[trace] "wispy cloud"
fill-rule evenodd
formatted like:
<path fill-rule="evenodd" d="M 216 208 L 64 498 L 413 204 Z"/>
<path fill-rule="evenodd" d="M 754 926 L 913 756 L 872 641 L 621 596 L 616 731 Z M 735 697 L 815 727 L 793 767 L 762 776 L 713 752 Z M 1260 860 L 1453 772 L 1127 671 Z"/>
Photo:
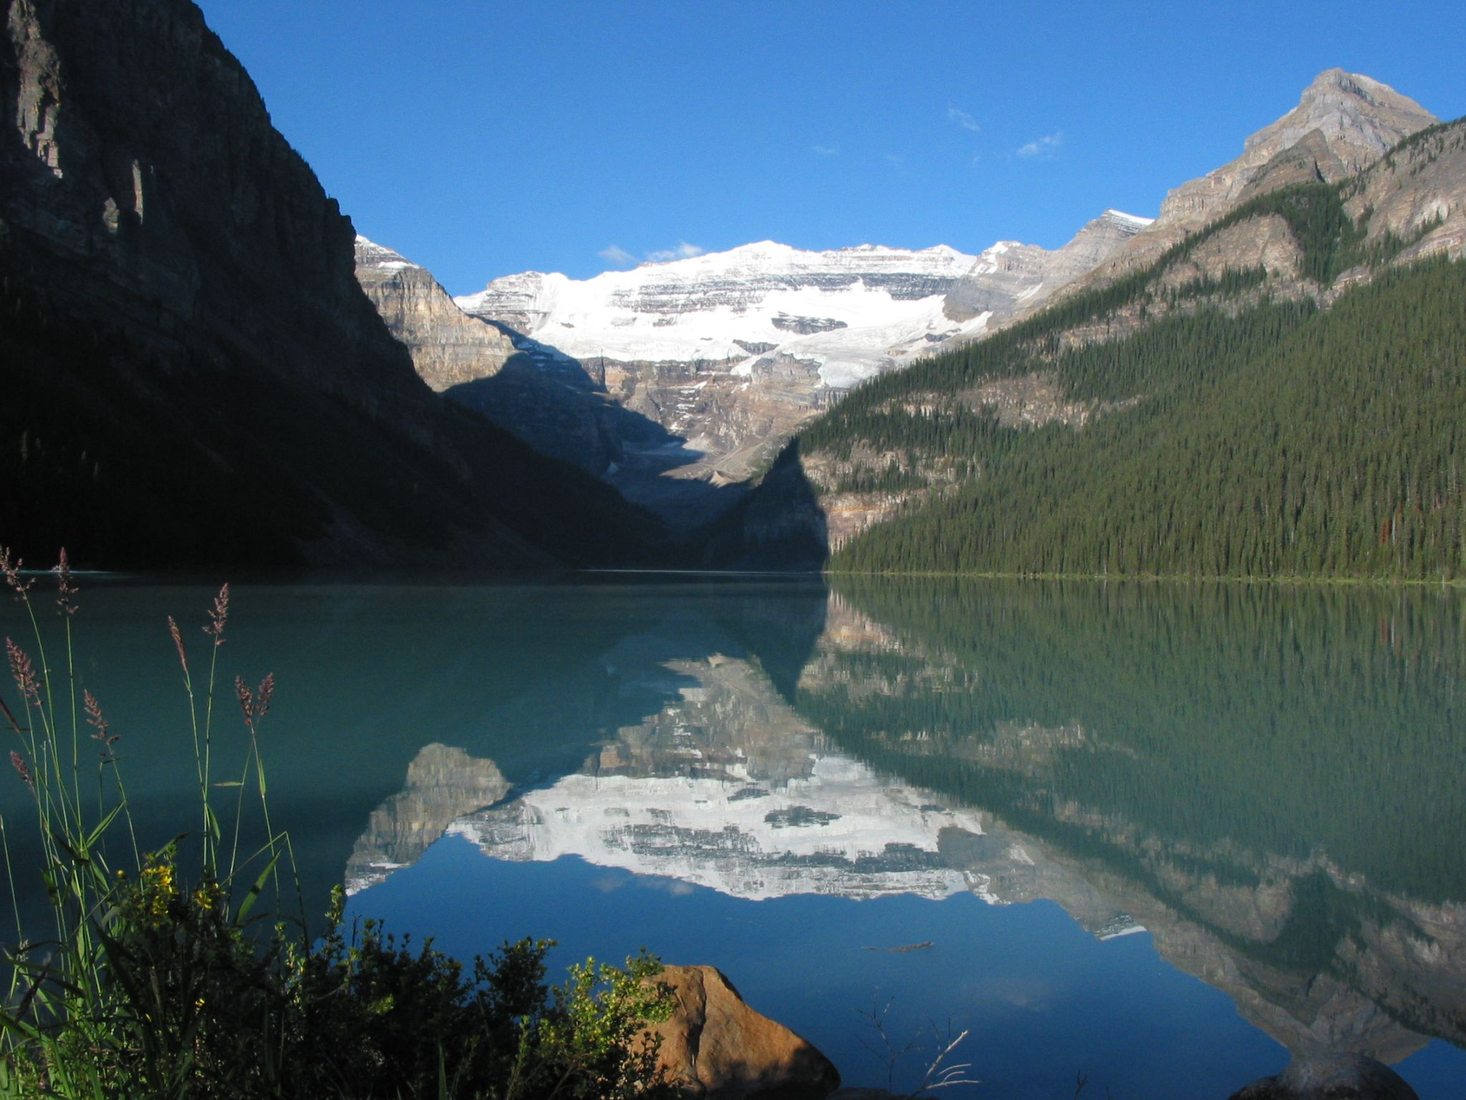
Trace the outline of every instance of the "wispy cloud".
<path fill-rule="evenodd" d="M 1057 131 L 1052 134 L 1043 136 L 1028 142 L 1017 149 L 1016 154 L 1019 158 L 1030 159 L 1052 159 L 1064 143 L 1063 131 Z"/>
<path fill-rule="evenodd" d="M 889 153 L 884 156 L 885 161 L 892 167 L 898 169 L 903 169 L 905 165 L 904 154 Z"/>
<path fill-rule="evenodd" d="M 697 245 L 682 241 L 671 248 L 651 251 L 639 258 L 629 251 L 614 243 L 599 251 L 598 255 L 613 266 L 622 267 L 633 266 L 643 262 L 658 263 L 695 257 L 703 254 L 705 249 Z"/>
<path fill-rule="evenodd" d="M 832 157 L 838 155 L 840 151 L 838 146 L 828 146 L 819 144 L 815 144 L 809 147 L 813 153 L 823 157 Z"/>
<path fill-rule="evenodd" d="M 680 259 L 687 259 L 702 255 L 706 250 L 697 245 L 682 241 L 672 248 L 650 252 L 646 256 L 647 261 L 657 263 Z"/>
<path fill-rule="evenodd" d="M 636 263 L 636 257 L 628 251 L 613 243 L 598 252 L 600 257 L 617 266 L 624 266 Z"/>
<path fill-rule="evenodd" d="M 981 127 L 977 120 L 967 112 L 954 106 L 949 106 L 947 113 L 947 119 L 965 130 L 976 133 L 981 131 Z"/>

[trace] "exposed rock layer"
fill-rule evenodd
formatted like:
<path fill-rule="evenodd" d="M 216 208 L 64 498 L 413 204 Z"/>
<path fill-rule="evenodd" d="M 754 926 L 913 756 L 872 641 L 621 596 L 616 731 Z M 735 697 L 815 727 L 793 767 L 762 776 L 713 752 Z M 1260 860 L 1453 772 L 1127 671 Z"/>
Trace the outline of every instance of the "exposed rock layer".
<path fill-rule="evenodd" d="M 636 425 L 608 400 L 603 389 L 574 362 L 563 357 L 520 352 L 511 336 L 501 328 L 463 312 L 427 270 L 387 248 L 359 236 L 356 240 L 356 278 L 393 335 L 408 349 L 417 373 L 432 389 L 477 412 L 539 452 L 573 464 L 599 477 L 624 459 L 621 436 L 636 437 Z"/>
<path fill-rule="evenodd" d="M 511 340 L 496 328 L 463 314 L 429 272 L 389 249 L 358 235 L 355 240 L 355 277 L 393 335 L 409 349 L 418 375 L 435 391 L 440 393 L 460 384 L 495 375 L 516 351 Z"/>

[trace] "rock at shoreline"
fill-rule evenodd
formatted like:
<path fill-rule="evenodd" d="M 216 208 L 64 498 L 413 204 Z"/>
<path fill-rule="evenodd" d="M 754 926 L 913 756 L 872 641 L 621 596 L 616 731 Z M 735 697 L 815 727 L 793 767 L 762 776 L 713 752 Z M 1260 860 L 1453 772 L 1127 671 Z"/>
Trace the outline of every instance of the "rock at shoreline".
<path fill-rule="evenodd" d="M 1293 1061 L 1280 1075 L 1259 1080 L 1234 1093 L 1229 1100 L 1419 1100 L 1416 1092 L 1387 1065 L 1361 1054 L 1341 1054 L 1329 1058 Z"/>
<path fill-rule="evenodd" d="M 782 1025 L 751 1009 L 724 975 L 711 966 L 667 966 L 658 979 L 674 989 L 677 1005 L 671 1018 L 654 1029 L 661 1036 L 660 1061 L 670 1077 L 690 1096 L 727 1100 L 757 1097 L 763 1100 L 820 1100 L 839 1086 L 839 1075 L 833 1064 L 813 1046 Z"/>

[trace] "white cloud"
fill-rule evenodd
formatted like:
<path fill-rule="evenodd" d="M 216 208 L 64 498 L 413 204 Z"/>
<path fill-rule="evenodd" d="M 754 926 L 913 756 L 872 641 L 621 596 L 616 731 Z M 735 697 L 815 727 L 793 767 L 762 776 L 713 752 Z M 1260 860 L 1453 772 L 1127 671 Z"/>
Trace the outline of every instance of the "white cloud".
<path fill-rule="evenodd" d="M 1037 138 L 1021 146 L 1016 152 L 1017 157 L 1028 159 L 1051 159 L 1063 145 L 1064 141 L 1062 131 L 1057 131 L 1052 134 Z"/>
<path fill-rule="evenodd" d="M 648 262 L 658 263 L 674 260 L 691 258 L 702 255 L 705 251 L 702 247 L 683 241 L 677 244 L 674 248 L 650 252 L 645 256 Z"/>
<path fill-rule="evenodd" d="M 837 146 L 830 146 L 815 144 L 810 147 L 811 151 L 820 156 L 825 157 L 829 157 L 838 155 L 840 150 Z"/>
<path fill-rule="evenodd" d="M 963 129 L 975 133 L 981 131 L 981 127 L 977 120 L 968 113 L 952 105 L 947 111 L 947 118 Z"/>
<path fill-rule="evenodd" d="M 696 257 L 704 254 L 705 248 L 685 241 L 681 241 L 672 248 L 650 251 L 639 259 L 636 255 L 614 243 L 599 251 L 598 255 L 607 262 L 618 267 L 625 267 L 637 265 L 641 263 L 659 263 Z"/>

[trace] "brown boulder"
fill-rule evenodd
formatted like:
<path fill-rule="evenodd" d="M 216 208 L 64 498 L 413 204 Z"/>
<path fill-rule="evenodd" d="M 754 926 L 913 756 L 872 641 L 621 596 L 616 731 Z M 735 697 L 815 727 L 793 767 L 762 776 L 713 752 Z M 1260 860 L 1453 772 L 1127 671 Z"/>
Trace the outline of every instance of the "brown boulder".
<path fill-rule="evenodd" d="M 1279 1076 L 1262 1079 L 1234 1093 L 1230 1100 L 1418 1100 L 1416 1092 L 1388 1066 L 1364 1055 L 1348 1052 L 1326 1057 L 1295 1060 Z"/>
<path fill-rule="evenodd" d="M 819 1100 L 839 1086 L 839 1075 L 833 1064 L 813 1046 L 782 1025 L 751 1009 L 724 975 L 712 966 L 667 966 L 657 979 L 673 989 L 677 1005 L 671 1017 L 655 1029 L 661 1038 L 660 1061 L 667 1074 L 687 1095 L 715 1100 L 740 1100 L 754 1097 L 765 1100 Z"/>

